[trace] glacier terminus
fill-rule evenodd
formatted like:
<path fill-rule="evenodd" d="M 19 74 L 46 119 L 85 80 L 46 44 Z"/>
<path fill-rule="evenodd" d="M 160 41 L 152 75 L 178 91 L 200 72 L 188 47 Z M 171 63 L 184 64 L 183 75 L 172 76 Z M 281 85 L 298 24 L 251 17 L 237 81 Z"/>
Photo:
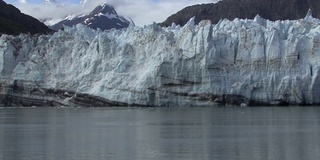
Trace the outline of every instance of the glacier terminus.
<path fill-rule="evenodd" d="M 16 36 L 2 35 L 0 39 L 0 94 L 1 106 L 73 106 L 77 105 L 88 106 L 208 106 L 220 104 L 227 105 L 313 105 L 320 104 L 320 21 L 312 17 L 310 13 L 304 19 L 279 21 L 270 21 L 261 18 L 257 15 L 253 20 L 249 19 L 221 20 L 218 24 L 213 24 L 209 21 L 203 21 L 195 26 L 193 18 L 184 26 L 173 25 L 167 28 L 162 28 L 155 23 L 147 26 L 141 27 L 132 25 L 127 28 L 119 30 L 114 29 L 107 31 L 93 30 L 82 25 L 66 28 L 51 35 L 22 35 Z"/>

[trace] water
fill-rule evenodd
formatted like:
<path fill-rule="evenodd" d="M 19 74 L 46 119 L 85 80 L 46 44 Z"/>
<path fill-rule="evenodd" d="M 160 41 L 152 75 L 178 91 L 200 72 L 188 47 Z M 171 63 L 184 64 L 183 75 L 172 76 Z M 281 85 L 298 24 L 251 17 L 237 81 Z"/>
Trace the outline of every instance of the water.
<path fill-rule="evenodd" d="M 0 109 L 0 160 L 6 160 L 104 160 L 108 159 L 121 160 L 240 160 L 274 160 L 278 159 L 285 160 L 320 159 L 320 108 L 308 108 L 163 108 L 149 109 L 127 108 L 84 108 L 76 109 L 46 108 L 24 109 Z"/>

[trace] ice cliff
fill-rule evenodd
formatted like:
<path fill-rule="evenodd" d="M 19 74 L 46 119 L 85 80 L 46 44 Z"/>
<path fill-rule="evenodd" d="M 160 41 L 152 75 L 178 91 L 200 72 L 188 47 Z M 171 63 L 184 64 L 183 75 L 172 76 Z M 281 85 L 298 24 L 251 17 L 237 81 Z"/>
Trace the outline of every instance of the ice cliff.
<path fill-rule="evenodd" d="M 3 106 L 61 105 L 110 106 L 198 106 L 213 105 L 219 103 L 241 105 L 281 105 L 290 104 L 295 105 L 320 104 L 320 22 L 309 14 L 305 19 L 280 21 L 268 21 L 257 16 L 254 20 L 235 19 L 234 21 L 222 20 L 217 24 L 213 25 L 208 21 L 203 21 L 198 25 L 194 25 L 193 18 L 183 27 L 173 25 L 168 28 L 162 28 L 155 24 L 143 27 L 131 26 L 123 30 L 95 31 L 81 25 L 60 31 L 52 35 L 31 36 L 27 35 L 14 36 L 2 35 L 0 39 L 0 69 L 1 79 L 0 98 Z"/>

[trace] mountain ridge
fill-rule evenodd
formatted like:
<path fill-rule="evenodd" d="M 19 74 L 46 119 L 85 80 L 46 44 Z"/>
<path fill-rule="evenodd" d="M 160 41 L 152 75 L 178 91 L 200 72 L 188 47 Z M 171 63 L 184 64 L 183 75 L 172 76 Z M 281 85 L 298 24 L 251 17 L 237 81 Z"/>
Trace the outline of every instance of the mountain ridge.
<path fill-rule="evenodd" d="M 2 0 L 0 0 L 0 34 L 6 34 L 17 35 L 21 33 L 26 33 L 35 34 L 39 33 L 41 34 L 45 34 L 53 32 L 52 30 L 47 27 L 47 26 L 36 19 L 28 15 L 21 13 L 21 11 L 12 5 L 6 3 Z"/>
<path fill-rule="evenodd" d="M 198 23 L 202 20 L 209 20 L 214 24 L 218 22 L 223 19 L 227 19 L 232 20 L 236 18 L 245 19 L 253 19 L 257 15 L 261 16 L 261 17 L 272 21 L 279 20 L 283 20 L 290 19 L 288 20 L 300 19 L 304 17 L 307 13 L 310 8 L 313 12 L 313 16 L 316 18 L 320 18 L 320 0 L 272 0 L 268 1 L 260 0 L 224 0 L 216 3 L 206 4 L 201 4 L 187 7 L 181 10 L 167 18 L 164 22 L 160 23 L 161 26 L 169 26 L 173 23 L 180 25 L 185 25 L 190 18 L 195 17 L 195 23 Z"/>

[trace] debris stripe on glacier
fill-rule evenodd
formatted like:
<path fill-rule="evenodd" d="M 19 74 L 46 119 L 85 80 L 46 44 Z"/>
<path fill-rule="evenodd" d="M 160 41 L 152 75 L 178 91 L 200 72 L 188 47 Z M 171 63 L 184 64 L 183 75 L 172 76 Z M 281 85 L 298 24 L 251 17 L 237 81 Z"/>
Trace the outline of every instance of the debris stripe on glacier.
<path fill-rule="evenodd" d="M 222 100 L 227 103 L 242 104 L 280 104 L 284 103 L 295 104 L 319 104 L 320 100 L 319 87 L 319 35 L 320 31 L 319 20 L 309 17 L 300 20 L 290 21 L 267 21 L 258 16 L 253 20 L 247 20 L 235 19 L 234 21 L 222 20 L 214 26 L 208 21 L 203 21 L 198 25 L 194 25 L 194 19 L 192 19 L 183 27 L 173 25 L 167 28 L 161 28 L 155 24 L 143 27 L 130 26 L 129 28 L 121 30 L 112 30 L 107 32 L 95 31 L 80 25 L 56 33 L 52 35 L 33 37 L 22 35 L 15 37 L 4 35 L 0 38 L 0 65 L 2 84 L 11 84 L 16 80 L 22 80 L 28 82 L 34 82 L 39 88 L 51 88 L 75 91 L 75 93 L 86 93 L 124 104 L 162 106 L 211 105 Z M 60 100 L 67 105 L 71 105 L 70 99 Z"/>

